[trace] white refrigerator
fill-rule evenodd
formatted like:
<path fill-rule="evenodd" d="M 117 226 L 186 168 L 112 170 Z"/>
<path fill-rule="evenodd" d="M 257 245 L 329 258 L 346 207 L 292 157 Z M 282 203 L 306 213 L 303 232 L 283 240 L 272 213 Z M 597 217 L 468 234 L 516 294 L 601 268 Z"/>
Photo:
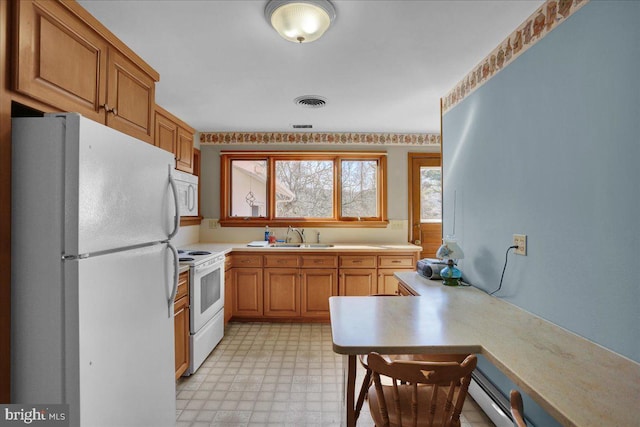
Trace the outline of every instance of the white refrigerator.
<path fill-rule="evenodd" d="M 69 426 L 175 426 L 174 332 L 173 305 L 178 273 L 178 255 L 170 241 L 177 231 L 179 220 L 172 173 L 175 162 L 172 154 L 73 113 L 65 113 L 36 118 L 15 118 L 12 122 L 12 164 L 11 403 L 34 404 L 69 404 Z"/>

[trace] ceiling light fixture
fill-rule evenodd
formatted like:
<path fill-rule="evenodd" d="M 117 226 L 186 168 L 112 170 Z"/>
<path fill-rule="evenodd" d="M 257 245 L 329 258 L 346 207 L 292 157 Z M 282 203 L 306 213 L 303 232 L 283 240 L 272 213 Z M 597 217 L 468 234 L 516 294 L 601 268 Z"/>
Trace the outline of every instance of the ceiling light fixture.
<path fill-rule="evenodd" d="M 270 0 L 267 4 L 264 11 L 266 19 L 270 22 L 274 29 L 285 39 L 292 42 L 302 43 L 306 43 L 314 41 L 321 37 L 331 24 L 336 16 L 335 8 L 329 0 Z"/>

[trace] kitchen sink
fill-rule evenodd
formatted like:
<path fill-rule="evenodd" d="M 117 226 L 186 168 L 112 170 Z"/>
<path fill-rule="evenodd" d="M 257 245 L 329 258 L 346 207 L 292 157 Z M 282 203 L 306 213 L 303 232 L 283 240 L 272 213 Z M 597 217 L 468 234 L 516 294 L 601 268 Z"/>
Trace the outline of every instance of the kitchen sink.
<path fill-rule="evenodd" d="M 335 246 L 333 244 L 311 243 L 308 244 L 304 243 L 276 243 L 269 246 L 275 248 L 330 248 Z"/>

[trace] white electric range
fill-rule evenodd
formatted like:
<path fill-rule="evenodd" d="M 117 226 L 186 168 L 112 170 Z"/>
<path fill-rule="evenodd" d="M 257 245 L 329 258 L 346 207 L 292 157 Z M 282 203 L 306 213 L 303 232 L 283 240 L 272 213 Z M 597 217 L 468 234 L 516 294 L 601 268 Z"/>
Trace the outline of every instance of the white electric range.
<path fill-rule="evenodd" d="M 180 264 L 189 265 L 190 271 L 189 289 L 190 293 L 190 363 L 185 375 L 191 375 L 196 371 L 223 337 L 224 333 L 224 253 L 215 253 L 198 249 L 194 250 L 186 248 L 178 250 Z"/>

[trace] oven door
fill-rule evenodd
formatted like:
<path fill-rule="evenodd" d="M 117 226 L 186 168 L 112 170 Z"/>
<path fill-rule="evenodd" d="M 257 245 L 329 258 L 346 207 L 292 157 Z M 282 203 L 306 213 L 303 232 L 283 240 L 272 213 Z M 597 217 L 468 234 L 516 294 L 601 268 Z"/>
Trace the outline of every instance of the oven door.
<path fill-rule="evenodd" d="M 206 262 L 198 266 L 192 267 L 191 296 L 191 313 L 190 326 L 191 334 L 195 334 L 199 330 L 223 308 L 224 302 L 224 261 L 212 263 Z"/>

